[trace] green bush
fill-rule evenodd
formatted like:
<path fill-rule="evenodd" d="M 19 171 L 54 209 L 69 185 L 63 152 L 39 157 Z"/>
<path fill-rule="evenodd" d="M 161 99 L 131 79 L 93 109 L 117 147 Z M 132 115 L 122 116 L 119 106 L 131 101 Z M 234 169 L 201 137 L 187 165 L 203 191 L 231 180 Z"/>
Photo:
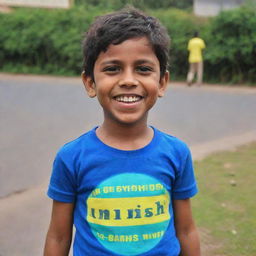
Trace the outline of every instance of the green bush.
<path fill-rule="evenodd" d="M 177 8 L 192 8 L 193 2 L 193 0 L 158 0 L 160 1 L 152 0 L 110 0 L 106 1 L 96 0 L 75 0 L 75 4 L 78 5 L 87 6 L 85 7 L 91 6 L 95 6 L 99 7 L 99 6 L 103 9 L 110 9 L 117 10 L 123 7 L 128 4 L 141 9 L 143 10 L 148 9 L 156 9 Z"/>
<path fill-rule="evenodd" d="M 20 72 L 44 73 L 73 75 L 81 73 L 82 58 L 81 47 L 81 41 L 84 33 L 88 28 L 94 17 L 103 13 L 101 9 L 91 7 L 86 9 L 80 7 L 67 10 L 53 10 L 31 9 L 18 9 L 14 12 L 10 14 L 0 14 L 0 31 L 1 35 L 0 44 L 1 59 L 0 68 L 5 71 Z M 151 14 L 159 17 L 167 28 L 172 38 L 171 63 L 172 73 L 172 77 L 179 77 L 184 76 L 186 69 L 187 54 L 186 45 L 189 36 L 194 27 L 193 22 L 193 18 L 185 12 L 177 9 L 152 11 Z"/>
<path fill-rule="evenodd" d="M 21 68 L 20 72 L 25 72 L 31 69 L 31 72 L 43 73 L 66 74 L 72 75 L 80 73 L 82 61 L 81 54 L 81 42 L 83 34 L 86 31 L 94 16 L 98 14 L 94 9 L 93 15 L 91 11 L 79 8 L 74 8 L 69 10 L 53 10 L 31 9 L 19 9 L 11 14 L 0 14 L 0 31 L 1 35 L 0 44 L 1 59 L 0 66 L 1 70 L 7 70 L 11 68 L 14 72 Z"/>
<path fill-rule="evenodd" d="M 205 38 L 207 41 L 207 47 L 205 56 L 206 72 L 207 78 L 217 80 L 223 82 L 237 83 L 248 82 L 256 82 L 256 35 L 255 31 L 256 25 L 256 12 L 254 8 L 243 7 L 232 10 L 223 12 L 211 21 L 207 27 L 205 27 Z"/>
<path fill-rule="evenodd" d="M 106 8 L 102 12 L 102 7 L 84 6 L 79 5 L 67 10 L 50 10 L 18 8 L 10 14 L 0 14 L 0 70 L 9 72 L 72 75 L 77 75 L 81 73 L 82 59 L 81 43 L 82 38 L 95 16 L 101 15 L 111 10 Z M 164 9 L 148 10 L 148 14 L 158 17 L 167 28 L 171 38 L 170 63 L 171 79 L 185 79 L 188 67 L 187 59 L 188 59 L 187 43 L 195 30 L 199 30 L 207 46 L 204 53 L 205 63 L 205 69 L 204 76 L 206 81 L 223 82 L 227 83 L 256 82 L 256 33 L 254 33 L 256 25 L 256 13 L 255 8 L 242 7 L 231 11 L 226 11 L 211 19 L 203 19 L 178 9 Z M 108 2 L 120 1 L 123 0 L 112 0 Z M 93 2 L 98 0 L 89 0 Z"/>

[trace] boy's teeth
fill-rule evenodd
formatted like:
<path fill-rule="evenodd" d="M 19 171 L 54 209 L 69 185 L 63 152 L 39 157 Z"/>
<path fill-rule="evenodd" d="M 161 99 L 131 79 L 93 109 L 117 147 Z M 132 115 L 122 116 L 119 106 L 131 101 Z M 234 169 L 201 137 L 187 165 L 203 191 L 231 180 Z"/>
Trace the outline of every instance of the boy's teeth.
<path fill-rule="evenodd" d="M 135 102 L 141 99 L 140 98 L 139 96 L 119 96 L 115 98 L 117 99 L 116 100 L 120 102 L 131 103 L 131 102 Z"/>

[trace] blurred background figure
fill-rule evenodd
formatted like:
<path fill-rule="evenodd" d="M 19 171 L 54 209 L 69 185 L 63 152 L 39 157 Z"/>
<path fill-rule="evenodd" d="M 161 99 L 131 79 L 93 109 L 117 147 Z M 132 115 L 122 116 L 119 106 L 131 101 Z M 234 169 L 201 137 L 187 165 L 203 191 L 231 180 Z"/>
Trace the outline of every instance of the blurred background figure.
<path fill-rule="evenodd" d="M 188 44 L 189 58 L 189 70 L 187 76 L 187 82 L 188 86 L 191 86 L 194 78 L 196 72 L 197 78 L 197 84 L 199 87 L 202 83 L 203 73 L 203 60 L 202 51 L 205 47 L 205 41 L 200 38 L 199 37 L 199 32 L 196 31 L 193 38 L 189 40 Z"/>

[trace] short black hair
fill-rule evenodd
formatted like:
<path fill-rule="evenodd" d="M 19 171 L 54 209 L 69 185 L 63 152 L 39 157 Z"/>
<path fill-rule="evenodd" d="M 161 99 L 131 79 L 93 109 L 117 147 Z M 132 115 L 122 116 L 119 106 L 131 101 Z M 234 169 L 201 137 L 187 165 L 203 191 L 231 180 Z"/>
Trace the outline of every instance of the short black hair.
<path fill-rule="evenodd" d="M 194 37 L 198 37 L 199 36 L 199 32 L 198 31 L 194 31 Z"/>
<path fill-rule="evenodd" d="M 163 77 L 167 69 L 168 63 L 170 38 L 165 27 L 161 25 L 158 19 L 147 15 L 132 7 L 128 7 L 119 11 L 97 17 L 96 19 L 89 29 L 85 36 L 82 47 L 83 49 L 83 70 L 86 75 L 94 79 L 93 71 L 94 69 L 94 65 L 99 55 L 102 51 L 105 52 L 110 44 L 117 45 L 128 39 L 139 37 L 147 37 L 157 58 L 158 58 L 160 65 L 160 76 Z"/>

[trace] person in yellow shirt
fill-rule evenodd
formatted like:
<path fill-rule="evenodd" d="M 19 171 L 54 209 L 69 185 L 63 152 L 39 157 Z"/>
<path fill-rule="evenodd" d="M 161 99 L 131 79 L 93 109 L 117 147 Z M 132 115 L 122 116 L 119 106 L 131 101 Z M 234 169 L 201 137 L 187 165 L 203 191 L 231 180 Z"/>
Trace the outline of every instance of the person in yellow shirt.
<path fill-rule="evenodd" d="M 188 86 L 191 86 L 194 78 L 195 74 L 197 75 L 197 84 L 200 86 L 202 84 L 203 72 L 203 60 L 202 51 L 205 47 L 205 41 L 200 38 L 199 37 L 199 33 L 197 32 L 195 32 L 193 38 L 189 40 L 188 44 L 189 58 L 189 70 L 187 76 L 187 82 Z"/>

